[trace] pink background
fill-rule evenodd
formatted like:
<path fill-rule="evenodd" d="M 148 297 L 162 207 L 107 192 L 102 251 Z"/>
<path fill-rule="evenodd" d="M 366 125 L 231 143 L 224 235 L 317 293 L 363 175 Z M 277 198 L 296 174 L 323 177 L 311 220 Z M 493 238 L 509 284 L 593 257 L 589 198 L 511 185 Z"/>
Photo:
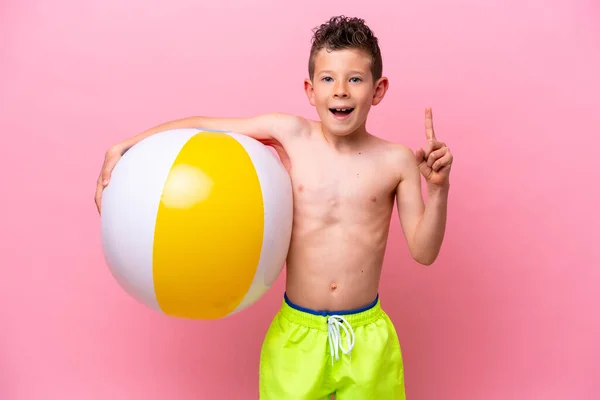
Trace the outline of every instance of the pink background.
<path fill-rule="evenodd" d="M 599 398 L 600 274 L 598 161 L 600 41 L 600 8 L 595 1 L 487 0 L 390 2 L 256 1 L 167 1 L 28 1 L 4 0 L 0 6 L 0 130 L 2 137 L 1 178 L 0 383 L 0 399 L 257 399 L 258 356 L 263 335 L 281 300 L 283 279 L 254 307 L 232 318 L 214 322 L 184 321 L 161 317 L 128 298 L 109 274 L 100 250 L 99 219 L 93 204 L 94 185 L 107 147 L 157 123 L 194 114 L 246 116 L 269 111 L 285 111 L 316 117 L 303 92 L 311 28 L 337 13 L 364 17 L 379 37 L 384 53 L 384 72 L 392 82 L 386 100 L 372 111 L 370 130 L 415 148 L 424 143 L 423 108 L 432 105 L 437 136 L 451 147 L 455 156 L 447 237 L 438 263 L 426 269 L 410 261 L 395 213 L 381 291 L 384 306 L 397 326 L 404 353 L 408 399 L 595 399 Z"/>

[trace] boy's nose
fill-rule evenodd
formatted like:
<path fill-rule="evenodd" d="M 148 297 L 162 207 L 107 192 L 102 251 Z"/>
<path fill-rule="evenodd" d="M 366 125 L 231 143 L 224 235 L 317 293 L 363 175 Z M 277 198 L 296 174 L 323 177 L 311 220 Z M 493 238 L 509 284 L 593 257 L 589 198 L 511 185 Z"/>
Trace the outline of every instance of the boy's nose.
<path fill-rule="evenodd" d="M 334 96 L 337 98 L 345 98 L 349 96 L 348 90 L 347 89 L 345 85 L 339 84 L 335 87 L 334 94 Z"/>

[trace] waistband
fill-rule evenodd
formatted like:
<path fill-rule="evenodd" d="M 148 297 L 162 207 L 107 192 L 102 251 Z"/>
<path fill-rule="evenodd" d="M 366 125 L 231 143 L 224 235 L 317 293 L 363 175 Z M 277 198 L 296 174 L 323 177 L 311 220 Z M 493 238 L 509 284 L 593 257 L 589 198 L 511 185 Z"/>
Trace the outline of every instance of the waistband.
<path fill-rule="evenodd" d="M 292 302 L 284 292 L 284 297 L 280 311 L 283 316 L 292 322 L 309 327 L 326 331 L 328 330 L 328 321 L 330 317 L 342 317 L 353 327 L 369 324 L 375 322 L 383 316 L 383 312 L 380 302 L 379 295 L 377 295 L 373 302 L 363 307 L 355 309 L 335 311 L 328 311 L 314 310 L 297 305 Z"/>

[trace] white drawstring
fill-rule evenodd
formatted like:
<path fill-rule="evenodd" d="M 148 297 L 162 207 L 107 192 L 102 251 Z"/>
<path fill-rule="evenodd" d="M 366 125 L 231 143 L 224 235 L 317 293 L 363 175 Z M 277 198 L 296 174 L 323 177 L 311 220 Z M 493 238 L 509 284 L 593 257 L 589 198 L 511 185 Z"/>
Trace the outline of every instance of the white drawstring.
<path fill-rule="evenodd" d="M 355 343 L 355 336 L 352 328 L 344 317 L 337 315 L 332 315 L 328 317 L 328 333 L 332 362 L 339 359 L 339 354 L 338 349 L 342 351 L 345 354 L 350 353 Z M 345 350 L 342 344 L 342 339 L 340 333 L 340 327 L 346 332 L 347 347 Z"/>

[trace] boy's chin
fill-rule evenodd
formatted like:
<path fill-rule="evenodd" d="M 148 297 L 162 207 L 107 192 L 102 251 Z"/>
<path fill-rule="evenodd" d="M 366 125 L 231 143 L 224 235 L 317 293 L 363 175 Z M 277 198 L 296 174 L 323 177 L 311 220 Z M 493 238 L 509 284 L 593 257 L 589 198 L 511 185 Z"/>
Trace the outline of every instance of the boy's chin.
<path fill-rule="evenodd" d="M 340 126 L 339 124 L 333 123 L 323 123 L 324 126 L 327 132 L 333 135 L 340 137 L 348 136 L 354 133 L 357 129 L 358 128 L 353 125 Z"/>

